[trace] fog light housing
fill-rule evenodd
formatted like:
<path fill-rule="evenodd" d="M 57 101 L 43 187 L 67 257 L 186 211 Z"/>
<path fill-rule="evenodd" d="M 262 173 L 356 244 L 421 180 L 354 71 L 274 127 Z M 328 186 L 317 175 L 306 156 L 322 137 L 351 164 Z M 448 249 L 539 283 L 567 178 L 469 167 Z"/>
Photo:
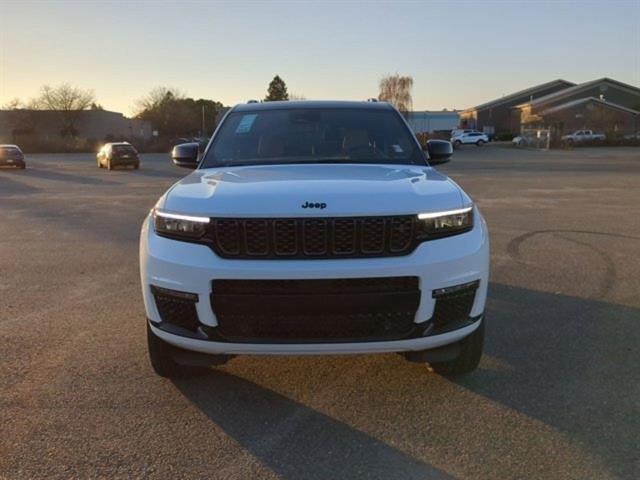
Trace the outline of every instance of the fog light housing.
<path fill-rule="evenodd" d="M 191 333 L 195 333 L 200 325 L 199 319 L 197 314 L 196 305 L 199 299 L 198 294 L 187 292 L 168 289 L 151 285 L 151 291 L 154 297 L 156 307 L 160 316 L 162 323 L 188 330 Z"/>
<path fill-rule="evenodd" d="M 433 327 L 431 334 L 438 334 L 464 327 L 473 322 L 474 320 L 470 318 L 471 312 L 475 299 L 476 292 L 480 284 L 479 280 L 442 288 L 432 290 L 432 298 L 436 299 L 436 302 L 431 320 Z"/>

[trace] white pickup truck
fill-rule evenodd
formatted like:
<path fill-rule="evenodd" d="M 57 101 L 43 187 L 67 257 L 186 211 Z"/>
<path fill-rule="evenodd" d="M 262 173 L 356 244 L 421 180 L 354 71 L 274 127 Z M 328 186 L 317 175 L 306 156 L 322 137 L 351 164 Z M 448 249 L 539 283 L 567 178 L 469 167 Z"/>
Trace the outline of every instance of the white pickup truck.
<path fill-rule="evenodd" d="M 581 143 L 600 142 L 605 140 L 605 135 L 595 133 L 591 130 L 580 130 L 571 134 L 565 135 L 561 137 L 562 142 L 567 143 Z"/>

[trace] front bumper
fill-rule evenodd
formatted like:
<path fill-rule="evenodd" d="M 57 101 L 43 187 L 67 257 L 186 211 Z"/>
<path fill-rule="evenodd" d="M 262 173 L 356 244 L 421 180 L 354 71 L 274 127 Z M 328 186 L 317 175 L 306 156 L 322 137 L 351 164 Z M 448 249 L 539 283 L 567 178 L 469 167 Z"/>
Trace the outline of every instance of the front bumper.
<path fill-rule="evenodd" d="M 231 355 L 337 355 L 405 352 L 429 350 L 454 343 L 468 336 L 479 327 L 483 317 L 479 316 L 474 319 L 473 323 L 460 329 L 445 333 L 416 339 L 370 342 L 334 343 L 304 343 L 300 344 L 290 343 L 283 344 L 247 343 L 236 343 L 220 342 L 190 338 L 170 333 L 157 327 L 151 320 L 149 324 L 153 333 L 166 342 L 174 346 L 187 350 L 208 354 Z"/>
<path fill-rule="evenodd" d="M 483 314 L 487 291 L 489 267 L 489 242 L 484 220 L 476 210 L 477 221 L 473 230 L 464 234 L 423 243 L 409 255 L 389 258 L 310 260 L 232 260 L 220 258 L 207 246 L 176 241 L 157 236 L 148 217 L 144 222 L 141 235 L 140 248 L 141 279 L 146 312 L 153 333 L 168 343 L 184 349 L 210 354 L 339 354 L 412 351 L 430 349 L 456 342 L 472 333 L 479 325 Z M 443 288 L 477 281 L 478 285 L 467 322 L 460 328 L 422 337 L 396 340 L 287 343 L 220 341 L 177 334 L 162 328 L 162 319 L 157 308 L 151 286 L 196 294 L 199 298 L 194 307 L 199 321 L 207 328 L 217 328 L 218 321 L 211 306 L 212 280 L 276 280 L 344 279 L 413 276 L 419 279 L 420 297 L 414 320 L 417 325 L 433 318 L 436 302 L 433 292 Z"/>

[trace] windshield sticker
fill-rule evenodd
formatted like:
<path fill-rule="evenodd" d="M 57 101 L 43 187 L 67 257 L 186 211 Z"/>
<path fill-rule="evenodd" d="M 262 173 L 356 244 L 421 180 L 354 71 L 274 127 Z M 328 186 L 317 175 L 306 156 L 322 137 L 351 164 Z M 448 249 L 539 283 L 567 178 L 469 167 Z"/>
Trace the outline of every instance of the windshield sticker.
<path fill-rule="evenodd" d="M 400 145 L 396 144 L 395 143 L 392 147 L 395 153 L 403 153 L 403 150 Z"/>
<path fill-rule="evenodd" d="M 258 114 L 249 114 L 243 116 L 237 127 L 235 131 L 236 134 L 242 133 L 246 133 L 250 131 L 255 120 Z"/>

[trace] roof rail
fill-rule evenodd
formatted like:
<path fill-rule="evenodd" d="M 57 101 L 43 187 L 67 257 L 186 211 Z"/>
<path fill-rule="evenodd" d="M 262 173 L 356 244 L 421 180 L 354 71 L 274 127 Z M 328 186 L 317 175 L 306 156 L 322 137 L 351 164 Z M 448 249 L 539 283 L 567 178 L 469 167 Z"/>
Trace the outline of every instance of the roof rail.
<path fill-rule="evenodd" d="M 247 102 L 247 104 L 259 103 L 258 100 L 254 99 L 249 99 Z"/>
<path fill-rule="evenodd" d="M 365 101 L 370 102 L 378 102 L 378 99 L 374 97 L 370 97 L 372 98 L 369 98 Z"/>

